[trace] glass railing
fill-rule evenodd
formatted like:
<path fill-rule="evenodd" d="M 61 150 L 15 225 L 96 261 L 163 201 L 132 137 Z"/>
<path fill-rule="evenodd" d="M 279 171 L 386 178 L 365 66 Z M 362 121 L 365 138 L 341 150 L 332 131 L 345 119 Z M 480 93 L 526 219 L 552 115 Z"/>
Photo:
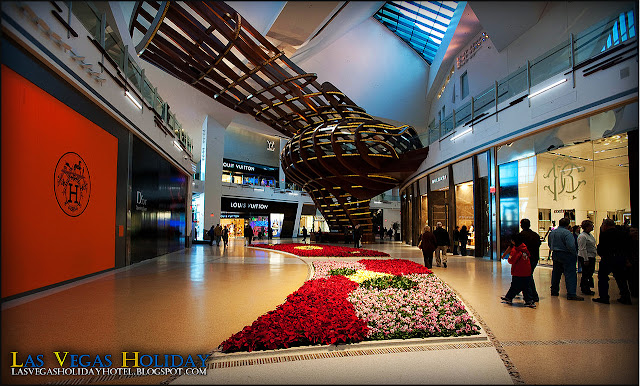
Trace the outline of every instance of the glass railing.
<path fill-rule="evenodd" d="M 111 26 L 106 23 L 106 17 L 91 1 L 75 2 L 66 2 L 70 10 L 93 37 L 104 49 L 109 56 L 118 66 L 131 86 L 135 88 L 146 102 L 163 120 L 190 155 L 193 151 L 193 141 L 184 130 L 174 114 L 168 111 L 166 104 L 157 92 L 151 82 L 147 79 L 142 70 L 128 54 L 127 49 L 120 37 Z"/>
<path fill-rule="evenodd" d="M 527 90 L 527 67 L 521 67 L 513 73 L 498 82 L 498 104 L 502 103 L 510 99 L 516 95 L 521 93 Z"/>
<path fill-rule="evenodd" d="M 473 113 L 474 117 L 475 117 L 495 106 L 495 86 L 493 86 L 481 93 L 478 97 L 474 98 L 474 108 Z"/>
<path fill-rule="evenodd" d="M 571 68 L 570 45 L 568 41 L 558 45 L 532 61 L 530 65 L 530 86 L 534 86 L 559 73 L 567 70 Z"/>
<path fill-rule="evenodd" d="M 467 103 L 458 109 L 455 109 L 456 123 L 456 127 L 457 127 L 464 124 L 470 120 L 472 119 L 472 107 L 471 102 L 467 102 Z"/>
<path fill-rule="evenodd" d="M 526 92 L 532 87 L 587 60 L 631 39 L 637 39 L 634 10 L 628 10 L 615 16 L 600 22 L 576 35 L 570 34 L 565 42 L 559 44 L 497 82 L 497 101 L 495 86 L 491 86 L 459 108 L 453 109 L 453 113 L 442 122 L 432 121 L 427 128 L 426 133 L 422 133 L 418 137 L 424 145 L 429 145 L 441 139 L 456 128 L 474 119 L 484 112 L 497 111 L 497 106 L 519 94 Z M 573 52 L 571 42 L 573 38 Z"/>

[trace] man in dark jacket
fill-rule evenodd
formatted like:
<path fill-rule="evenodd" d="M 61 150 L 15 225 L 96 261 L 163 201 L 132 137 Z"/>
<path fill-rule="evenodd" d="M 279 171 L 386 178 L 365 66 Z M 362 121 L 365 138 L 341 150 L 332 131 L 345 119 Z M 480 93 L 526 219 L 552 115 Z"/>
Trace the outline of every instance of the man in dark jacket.
<path fill-rule="evenodd" d="M 447 268 L 447 257 L 446 252 L 447 248 L 450 244 L 450 240 L 448 232 L 443 228 L 441 222 L 437 222 L 437 226 L 433 233 L 436 238 L 437 243 L 437 247 L 435 251 L 436 257 L 436 266 L 439 267 L 441 266 L 441 259 L 443 264 L 444 268 Z M 440 258 L 442 253 L 442 259 Z"/>
<path fill-rule="evenodd" d="M 612 273 L 620 291 L 619 303 L 628 305 L 632 304 L 629 290 L 625 275 L 625 267 L 630 252 L 628 248 L 631 243 L 629 235 L 620 226 L 616 226 L 612 219 L 604 219 L 600 229 L 599 242 L 597 246 L 597 253 L 601 258 L 598 271 L 598 290 L 599 298 L 591 299 L 595 302 L 609 304 L 609 274 Z"/>
<path fill-rule="evenodd" d="M 531 270 L 532 277 L 530 281 L 530 285 L 532 297 L 534 302 L 539 302 L 539 296 L 537 292 L 533 278 L 533 273 L 538 263 L 539 259 L 539 248 L 541 244 L 540 236 L 534 231 L 530 229 L 530 220 L 524 217 L 520 222 L 522 230 L 520 234 L 530 254 L 530 258 Z"/>

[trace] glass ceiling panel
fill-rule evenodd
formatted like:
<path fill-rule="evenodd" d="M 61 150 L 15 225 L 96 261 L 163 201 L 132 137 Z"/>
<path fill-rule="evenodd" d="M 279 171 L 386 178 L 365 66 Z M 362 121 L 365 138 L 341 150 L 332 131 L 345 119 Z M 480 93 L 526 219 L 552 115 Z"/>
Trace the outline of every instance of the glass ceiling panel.
<path fill-rule="evenodd" d="M 389 1 L 379 10 L 373 16 L 408 44 L 430 64 L 432 63 L 459 1 Z"/>

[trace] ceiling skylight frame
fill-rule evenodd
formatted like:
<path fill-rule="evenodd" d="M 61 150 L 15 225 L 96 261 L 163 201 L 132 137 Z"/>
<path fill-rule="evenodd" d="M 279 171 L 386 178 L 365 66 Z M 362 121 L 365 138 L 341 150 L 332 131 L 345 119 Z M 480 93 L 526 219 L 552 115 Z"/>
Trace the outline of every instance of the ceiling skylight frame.
<path fill-rule="evenodd" d="M 424 58 L 431 65 L 459 2 L 455 1 L 388 1 L 372 16 L 380 22 Z"/>

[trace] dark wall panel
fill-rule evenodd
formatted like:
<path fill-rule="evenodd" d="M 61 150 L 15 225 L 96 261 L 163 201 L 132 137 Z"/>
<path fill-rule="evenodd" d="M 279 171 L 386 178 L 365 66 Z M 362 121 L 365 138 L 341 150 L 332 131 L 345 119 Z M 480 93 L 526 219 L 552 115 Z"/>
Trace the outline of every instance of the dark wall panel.
<path fill-rule="evenodd" d="M 137 262 L 181 249 L 185 247 L 186 225 L 186 208 L 187 176 L 181 172 L 139 139 L 134 137 L 132 151 L 131 212 L 131 263 Z"/>

